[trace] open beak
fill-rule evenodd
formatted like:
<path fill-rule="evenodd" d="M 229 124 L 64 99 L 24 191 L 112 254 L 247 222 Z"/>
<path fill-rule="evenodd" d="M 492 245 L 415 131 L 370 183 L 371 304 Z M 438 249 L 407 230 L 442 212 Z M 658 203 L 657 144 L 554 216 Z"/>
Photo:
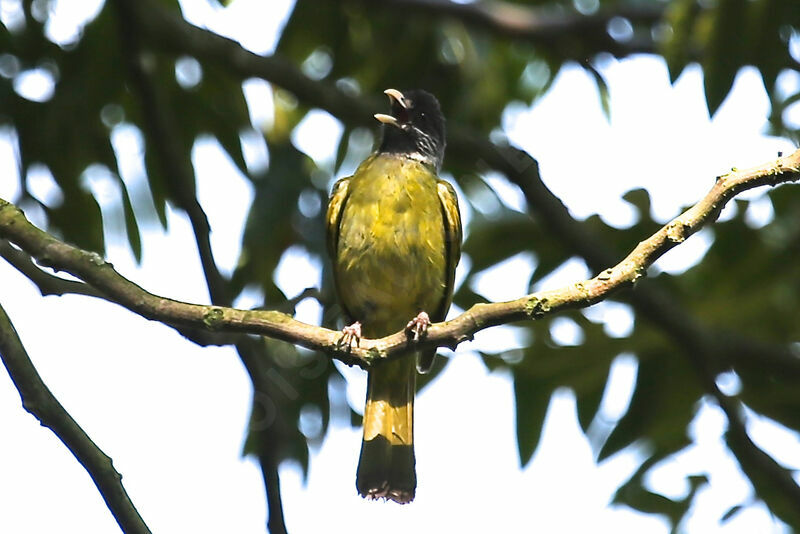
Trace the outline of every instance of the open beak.
<path fill-rule="evenodd" d="M 403 94 L 399 91 L 395 89 L 386 89 L 384 92 L 390 99 L 393 105 L 396 104 L 404 111 L 408 109 L 409 104 Z M 384 124 L 388 124 L 402 129 L 402 124 L 401 120 L 394 116 L 385 114 L 379 114 L 381 113 L 373 115 L 375 119 Z"/>
<path fill-rule="evenodd" d="M 396 102 L 399 105 L 404 109 L 408 109 L 409 104 L 403 94 L 399 91 L 395 89 L 387 89 L 383 93 L 390 97 L 390 101 Z"/>
<path fill-rule="evenodd" d="M 390 115 L 377 113 L 379 114 L 374 114 L 374 118 L 380 122 L 384 124 L 392 125 L 393 126 L 400 127 L 399 121 L 394 117 Z"/>

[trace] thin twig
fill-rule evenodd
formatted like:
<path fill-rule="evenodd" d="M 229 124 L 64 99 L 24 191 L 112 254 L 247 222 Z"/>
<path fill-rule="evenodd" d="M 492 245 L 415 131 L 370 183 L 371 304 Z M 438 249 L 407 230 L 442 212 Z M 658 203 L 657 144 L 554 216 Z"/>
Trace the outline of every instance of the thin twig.
<path fill-rule="evenodd" d="M 42 296 L 56 295 L 60 296 L 68 294 L 82 295 L 101 298 L 105 298 L 103 294 L 95 288 L 81 281 L 69 280 L 50 274 L 35 264 L 27 254 L 15 248 L 6 240 L 0 240 L 0 256 L 37 286 Z"/>
<path fill-rule="evenodd" d="M 42 425 L 52 430 L 87 471 L 123 532 L 134 534 L 150 534 L 149 529 L 139 514 L 122 484 L 122 477 L 115 469 L 111 460 L 91 439 L 56 399 L 41 378 L 27 354 L 21 341 L 4 309 L 0 305 L 0 357 L 19 393 L 24 408 L 40 421 Z"/>

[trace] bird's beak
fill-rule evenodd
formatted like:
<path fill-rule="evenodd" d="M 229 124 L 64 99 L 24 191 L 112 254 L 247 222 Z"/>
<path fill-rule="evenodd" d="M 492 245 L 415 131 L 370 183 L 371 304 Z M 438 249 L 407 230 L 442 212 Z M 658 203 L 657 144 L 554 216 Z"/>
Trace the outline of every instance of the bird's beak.
<path fill-rule="evenodd" d="M 379 114 L 374 114 L 374 118 L 380 122 L 384 124 L 392 125 L 393 126 L 400 127 L 399 121 L 394 117 L 390 115 L 378 113 Z"/>
<path fill-rule="evenodd" d="M 407 110 L 409 106 L 409 103 L 402 93 L 398 90 L 389 88 L 383 92 L 389 97 L 392 104 L 398 104 L 402 110 Z M 375 119 L 382 123 L 394 126 L 402 129 L 402 123 L 400 119 L 391 115 L 383 114 L 374 114 Z"/>
<path fill-rule="evenodd" d="M 409 104 L 403 94 L 399 91 L 395 89 L 387 89 L 383 93 L 390 97 L 390 101 L 396 102 L 399 105 L 404 109 L 408 109 Z"/>

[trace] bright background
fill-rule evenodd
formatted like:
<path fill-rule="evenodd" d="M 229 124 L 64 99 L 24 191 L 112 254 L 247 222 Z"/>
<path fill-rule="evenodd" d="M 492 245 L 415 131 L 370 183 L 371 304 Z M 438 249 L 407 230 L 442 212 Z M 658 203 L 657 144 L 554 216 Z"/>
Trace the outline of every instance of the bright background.
<path fill-rule="evenodd" d="M 100 300 L 74 296 L 41 298 L 36 288 L 6 263 L 0 261 L 0 297 L 41 376 L 58 399 L 114 463 L 139 511 L 154 532 L 263 532 L 266 513 L 261 475 L 253 460 L 240 457 L 252 398 L 249 380 L 232 348 L 199 348 L 170 329 Z M 529 465 L 520 470 L 516 444 L 512 385 L 506 372 L 489 373 L 474 350 L 482 346 L 516 347 L 512 327 L 497 327 L 460 346 L 446 372 L 418 397 L 415 411 L 419 490 L 410 506 L 365 502 L 355 494 L 354 479 L 361 434 L 350 426 L 346 402 L 361 412 L 366 382 L 364 372 L 342 366 L 347 388 L 331 383 L 332 424 L 322 445 L 312 449 L 308 480 L 297 464 L 285 463 L 280 470 L 286 520 L 289 532 L 354 531 L 408 532 L 414 530 L 522 532 L 532 523 L 549 532 L 669 532 L 666 520 L 608 504 L 614 492 L 639 465 L 644 445 L 634 446 L 598 464 L 576 419 L 574 395 L 564 388 L 552 397 L 541 443 Z M 623 228 L 635 223 L 635 211 L 619 197 L 631 188 L 644 187 L 650 192 L 654 219 L 665 222 L 702 196 L 727 168 L 760 164 L 795 148 L 785 140 L 763 136 L 769 104 L 757 71 L 743 69 L 726 101 L 711 122 L 704 104 L 701 69 L 689 67 L 672 87 L 662 60 L 641 56 L 599 65 L 612 94 L 610 120 L 602 114 L 594 81 L 579 67 L 563 69 L 549 93 L 532 107 L 509 108 L 502 120 L 509 139 L 538 159 L 545 182 L 578 219 L 597 213 L 608 223 Z M 118 528 L 87 474 L 55 436 L 21 408 L 18 395 L 7 375 L 0 372 L 0 532 L 115 532 Z M 711 486 L 698 492 L 692 512 L 682 526 L 690 532 L 783 532 L 762 504 L 752 505 L 721 526 L 719 516 L 753 492 L 722 440 L 727 419 L 713 404 L 702 403 L 690 429 L 694 444 L 659 467 L 649 480 L 652 490 L 674 498 L 688 494 L 687 475 L 709 471 Z M 168 232 L 153 227 L 143 232 L 144 254 L 139 266 L 115 230 L 119 192 L 101 177 L 86 176 L 103 207 L 110 260 L 120 273 L 156 294 L 192 302 L 208 302 L 188 219 L 181 213 L 170 211 Z M 200 200 L 212 223 L 214 252 L 224 273 L 234 269 L 252 189 L 211 139 L 197 141 L 194 152 Z M 270 53 L 292 6 L 289 0 L 238 0 L 224 11 L 200 1 L 182 1 L 187 20 L 233 38 L 257 53 Z M 329 114 L 313 112 L 295 132 L 294 142 L 322 165 L 330 166 L 342 127 Z M 486 273 L 474 288 L 492 301 L 522 296 L 531 269 L 530 258 L 518 257 Z M 772 422 L 751 419 L 748 428 L 755 442 L 780 461 L 800 469 L 800 438 Z M 285 256 L 275 280 L 288 296 L 319 283 L 320 260 L 296 251 Z M 616 360 L 602 410 L 613 418 L 624 413 L 636 374 L 635 358 L 623 355 Z M 75 38 L 77 25 L 98 11 L 97 2 L 58 1 L 50 35 L 59 43 Z M 711 241 L 702 231 L 659 261 L 658 268 L 677 274 L 702 259 Z M 120 125 L 114 133 L 115 150 L 124 154 L 122 173 L 134 176 L 141 165 L 141 136 L 133 126 Z M 0 198 L 14 200 L 18 181 L 11 132 L 0 131 Z M 632 314 L 623 304 L 599 304 L 586 312 L 615 332 L 631 328 Z M 271 120 L 268 84 L 249 80 L 246 93 L 255 125 Z M 41 71 L 21 76 L 16 90 L 31 99 L 46 98 L 53 85 Z M 749 193 L 748 223 L 761 227 L 773 217 L 770 199 L 760 190 Z M 556 287 L 591 275 L 582 262 L 575 259 L 537 287 Z M 27 176 L 33 192 L 42 198 L 56 193 L 45 172 Z M 491 182 L 511 208 L 524 206 L 519 193 L 499 178 Z M 572 321 L 556 322 L 554 336 L 567 345 L 576 334 Z M 13 25 L 20 2 L 1 0 L 0 20 Z M 299 319 L 319 323 L 319 307 L 309 299 L 300 306 Z M 251 163 L 266 163 L 263 148 L 253 142 L 246 147 Z M 783 76 L 778 83 L 797 88 L 800 76 Z"/>

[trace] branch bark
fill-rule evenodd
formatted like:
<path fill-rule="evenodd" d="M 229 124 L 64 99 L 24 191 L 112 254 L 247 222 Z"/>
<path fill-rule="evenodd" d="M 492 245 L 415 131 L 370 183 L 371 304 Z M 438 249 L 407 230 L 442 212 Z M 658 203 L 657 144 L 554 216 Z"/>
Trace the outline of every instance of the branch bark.
<path fill-rule="evenodd" d="M 519 320 L 536 319 L 568 309 L 587 307 L 604 299 L 619 290 L 630 287 L 645 274 L 647 267 L 708 223 L 714 221 L 728 201 L 742 191 L 765 185 L 774 185 L 800 180 L 800 149 L 793 154 L 750 169 L 733 171 L 717 178 L 709 193 L 695 205 L 640 243 L 620 262 L 604 270 L 594 277 L 558 289 L 536 292 L 512 301 L 476 305 L 450 321 L 432 325 L 424 339 L 413 343 L 402 331 L 380 339 L 363 339 L 356 347 L 341 347 L 339 332 L 306 324 L 277 311 L 243 310 L 218 306 L 185 303 L 151 294 L 123 277 L 98 255 L 66 244 L 33 226 L 15 206 L 0 198 L 0 236 L 14 243 L 45 265 L 68 272 L 103 292 L 111 300 L 147 318 L 173 325 L 191 325 L 217 331 L 221 330 L 263 335 L 290 342 L 325 353 L 350 365 L 358 365 L 365 368 L 379 360 L 396 357 L 411 350 L 441 346 L 455 347 L 484 328 Z"/>
<path fill-rule="evenodd" d="M 37 286 L 42 296 L 73 294 L 104 298 L 103 294 L 93 287 L 83 282 L 61 278 L 51 274 L 42 269 L 31 260 L 30 256 L 15 248 L 7 240 L 0 240 L 0 256 Z"/>
<path fill-rule="evenodd" d="M 23 407 L 59 438 L 87 471 L 123 532 L 134 534 L 150 534 L 149 529 L 139 514 L 122 484 L 122 476 L 115 470 L 112 460 L 98 447 L 51 393 L 41 378 L 27 354 L 21 341 L 4 309 L 0 305 L 0 357 L 20 395 Z"/>

